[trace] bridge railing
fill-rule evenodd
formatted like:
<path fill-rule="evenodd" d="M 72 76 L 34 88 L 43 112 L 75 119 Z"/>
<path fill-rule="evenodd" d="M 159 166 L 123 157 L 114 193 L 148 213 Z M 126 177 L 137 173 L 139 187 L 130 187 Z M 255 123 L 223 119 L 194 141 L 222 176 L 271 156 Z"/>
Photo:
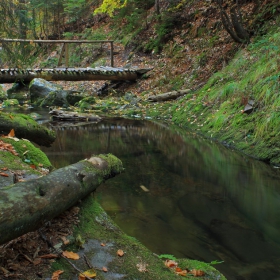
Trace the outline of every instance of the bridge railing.
<path fill-rule="evenodd" d="M 59 60 L 58 65 L 59 66 L 62 60 L 62 56 L 64 51 L 65 53 L 65 64 L 67 68 L 69 65 L 69 55 L 68 44 L 73 43 L 86 43 L 90 44 L 101 43 L 106 43 L 110 44 L 110 55 L 111 67 L 114 67 L 114 63 L 113 54 L 114 49 L 113 40 L 36 40 L 20 39 L 16 39 L 0 38 L 0 43 L 5 42 L 17 42 L 36 43 L 44 43 L 63 44 L 62 50 L 61 53 Z"/>

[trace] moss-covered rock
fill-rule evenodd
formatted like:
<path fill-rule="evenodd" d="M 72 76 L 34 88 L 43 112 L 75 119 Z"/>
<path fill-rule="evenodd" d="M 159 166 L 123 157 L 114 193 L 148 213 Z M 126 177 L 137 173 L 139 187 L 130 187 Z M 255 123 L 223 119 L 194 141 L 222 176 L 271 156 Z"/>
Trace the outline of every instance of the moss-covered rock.
<path fill-rule="evenodd" d="M 19 101 L 16 99 L 7 99 L 3 101 L 2 106 L 2 107 L 6 108 L 5 107 L 17 106 L 19 105 Z"/>
<path fill-rule="evenodd" d="M 111 219 L 105 212 L 94 198 L 94 195 L 90 195 L 82 204 L 80 214 L 80 223 L 75 232 L 75 240 L 82 240 L 82 248 L 80 242 L 72 244 L 67 250 L 77 251 L 80 255 L 85 254 L 94 266 L 99 269 L 95 271 L 98 279 L 116 279 L 121 278 L 125 279 L 166 280 L 178 279 L 180 276 L 175 273 L 175 268 L 169 268 L 165 266 L 164 261 L 150 251 L 138 241 L 134 238 L 126 235 Z M 178 267 L 183 268 L 202 270 L 205 274 L 204 279 L 224 279 L 226 278 L 210 265 L 205 263 L 186 259 L 177 259 Z M 53 263 L 52 270 L 64 270 L 63 279 L 74 279 L 78 277 L 78 273 L 63 258 Z M 75 261 L 75 265 L 84 271 L 89 269 L 83 259 Z M 124 253 L 123 257 L 117 254 L 118 250 L 122 250 Z M 107 267 L 108 273 L 102 272 L 102 267 Z M 187 279 L 194 279 L 191 274 L 184 277 Z"/>
<path fill-rule="evenodd" d="M 92 97 L 86 97 L 81 100 L 74 105 L 78 107 L 82 110 L 87 110 L 92 109 L 92 105 L 96 103 L 95 98 L 91 96 Z"/>
<path fill-rule="evenodd" d="M 0 102 L 2 102 L 2 101 L 7 99 L 8 98 L 7 94 L 4 90 L 2 86 L 0 86 Z"/>
<path fill-rule="evenodd" d="M 52 165 L 47 157 L 44 152 L 43 152 L 38 148 L 34 146 L 31 142 L 27 140 L 23 140 L 15 138 L 11 138 L 1 137 L 0 138 L 3 142 L 11 144 L 14 148 L 22 162 L 26 163 L 29 165 L 35 166 L 37 168 L 42 168 L 52 169 Z"/>

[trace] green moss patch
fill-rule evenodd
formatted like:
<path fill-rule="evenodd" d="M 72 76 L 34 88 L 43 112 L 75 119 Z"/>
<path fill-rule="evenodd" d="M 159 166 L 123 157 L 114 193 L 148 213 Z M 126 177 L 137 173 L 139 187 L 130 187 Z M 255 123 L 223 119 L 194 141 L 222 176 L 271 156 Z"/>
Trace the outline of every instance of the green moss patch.
<path fill-rule="evenodd" d="M 40 149 L 35 147 L 32 143 L 27 140 L 22 140 L 15 138 L 9 138 L 1 137 L 0 139 L 4 142 L 12 145 L 18 154 L 18 155 L 17 159 L 21 159 L 20 160 L 28 165 L 35 165 L 35 167 L 41 167 L 49 169 L 52 169 L 52 166 L 49 160 L 45 154 L 45 153 L 40 150 Z M 13 157 L 10 164 L 14 161 Z"/>
<path fill-rule="evenodd" d="M 126 235 L 121 230 L 104 211 L 94 198 L 94 195 L 91 195 L 83 202 L 80 213 L 80 223 L 75 232 L 75 236 L 86 241 L 81 249 L 77 246 L 73 245 L 68 249 L 77 252 L 80 256 L 85 255 L 91 262 L 92 266 L 97 268 L 96 271 L 97 274 L 96 279 L 117 279 L 116 276 L 122 277 L 126 279 L 160 279 L 165 280 L 177 279 L 181 276 L 176 275 L 174 271 L 164 265 L 164 261 L 150 251 L 138 241 L 134 238 Z M 202 269 L 205 273 L 204 279 L 225 279 L 220 273 L 208 264 L 192 260 L 180 259 L 177 264 L 182 268 L 197 269 Z M 53 263 L 53 270 L 62 269 L 65 271 L 63 275 L 64 279 L 71 279 L 77 276 L 77 272 L 63 259 Z M 83 259 L 75 261 L 75 265 L 84 272 L 88 267 Z M 121 257 L 117 254 L 118 250 L 122 250 L 125 254 Z M 105 267 L 109 270 L 106 273 L 102 271 L 102 267 Z M 191 275 L 186 277 L 186 279 L 194 279 Z"/>

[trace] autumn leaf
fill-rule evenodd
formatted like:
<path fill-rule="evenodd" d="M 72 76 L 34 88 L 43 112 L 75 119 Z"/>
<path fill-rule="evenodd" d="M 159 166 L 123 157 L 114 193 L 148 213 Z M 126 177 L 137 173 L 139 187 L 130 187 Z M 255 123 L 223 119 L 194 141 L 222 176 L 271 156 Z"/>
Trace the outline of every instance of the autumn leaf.
<path fill-rule="evenodd" d="M 11 130 L 7 136 L 10 137 L 14 137 L 15 136 L 15 132 L 14 129 L 11 129 Z"/>
<path fill-rule="evenodd" d="M 194 274 L 192 275 L 196 277 L 200 276 L 204 276 L 205 274 L 206 273 L 201 270 L 192 269 L 190 272 L 190 274 Z"/>
<path fill-rule="evenodd" d="M 48 254 L 39 256 L 37 257 L 48 259 L 58 258 L 58 255 L 56 254 Z"/>
<path fill-rule="evenodd" d="M 62 251 L 64 252 L 62 253 L 64 257 L 65 256 L 67 258 L 76 260 L 80 258 L 78 254 L 73 252 L 66 251 Z"/>
<path fill-rule="evenodd" d="M 103 243 L 99 244 L 104 247 L 105 246 L 107 245 Z"/>
<path fill-rule="evenodd" d="M 63 273 L 65 271 L 59 270 L 58 270 L 54 272 L 53 271 L 52 278 L 50 279 L 54 280 L 58 280 L 59 279 L 59 275 Z"/>
<path fill-rule="evenodd" d="M 33 262 L 34 265 L 37 265 L 41 263 L 42 261 L 42 259 L 40 258 L 35 258 Z"/>
<path fill-rule="evenodd" d="M 105 272 L 108 272 L 108 269 L 105 267 L 104 267 L 101 269 Z"/>
<path fill-rule="evenodd" d="M 71 242 L 64 236 L 61 237 L 61 238 L 65 246 L 66 245 L 67 245 Z"/>
<path fill-rule="evenodd" d="M 15 118 L 11 115 L 8 116 L 12 119 L 13 119 Z"/>
<path fill-rule="evenodd" d="M 182 270 L 178 272 L 176 270 L 176 274 L 182 276 L 187 276 L 188 271 L 186 270 Z"/>
<path fill-rule="evenodd" d="M 140 187 L 143 191 L 148 192 L 149 192 L 149 188 L 148 190 L 144 185 L 140 185 Z"/>
<path fill-rule="evenodd" d="M 4 177 L 8 177 L 10 176 L 6 173 L 2 172 L 0 172 L 0 175 Z"/>
<path fill-rule="evenodd" d="M 124 253 L 123 250 L 119 249 L 117 252 L 117 255 L 121 257 L 125 254 Z"/>
<path fill-rule="evenodd" d="M 178 263 L 173 260 L 166 260 L 165 262 L 165 266 L 169 267 L 173 267 L 178 265 Z"/>
<path fill-rule="evenodd" d="M 181 272 L 183 270 L 181 268 L 177 267 L 176 266 L 175 272 Z"/>
<path fill-rule="evenodd" d="M 2 167 L 4 168 L 1 168 L 1 170 L 5 171 L 9 168 L 6 167 Z"/>
<path fill-rule="evenodd" d="M 96 277 L 96 273 L 94 269 L 90 269 L 80 274 L 79 275 L 79 280 L 85 280 L 86 278 L 87 277 L 92 278 Z"/>

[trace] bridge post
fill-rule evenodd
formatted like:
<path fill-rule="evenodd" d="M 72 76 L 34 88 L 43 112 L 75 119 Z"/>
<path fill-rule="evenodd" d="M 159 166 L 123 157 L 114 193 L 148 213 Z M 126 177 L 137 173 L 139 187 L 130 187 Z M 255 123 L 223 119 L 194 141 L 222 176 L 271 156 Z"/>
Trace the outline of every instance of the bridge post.
<path fill-rule="evenodd" d="M 111 67 L 114 67 L 114 61 L 113 54 L 114 56 L 113 51 L 114 53 L 113 45 L 113 41 L 110 42 L 111 49 L 110 53 L 111 61 Z"/>

